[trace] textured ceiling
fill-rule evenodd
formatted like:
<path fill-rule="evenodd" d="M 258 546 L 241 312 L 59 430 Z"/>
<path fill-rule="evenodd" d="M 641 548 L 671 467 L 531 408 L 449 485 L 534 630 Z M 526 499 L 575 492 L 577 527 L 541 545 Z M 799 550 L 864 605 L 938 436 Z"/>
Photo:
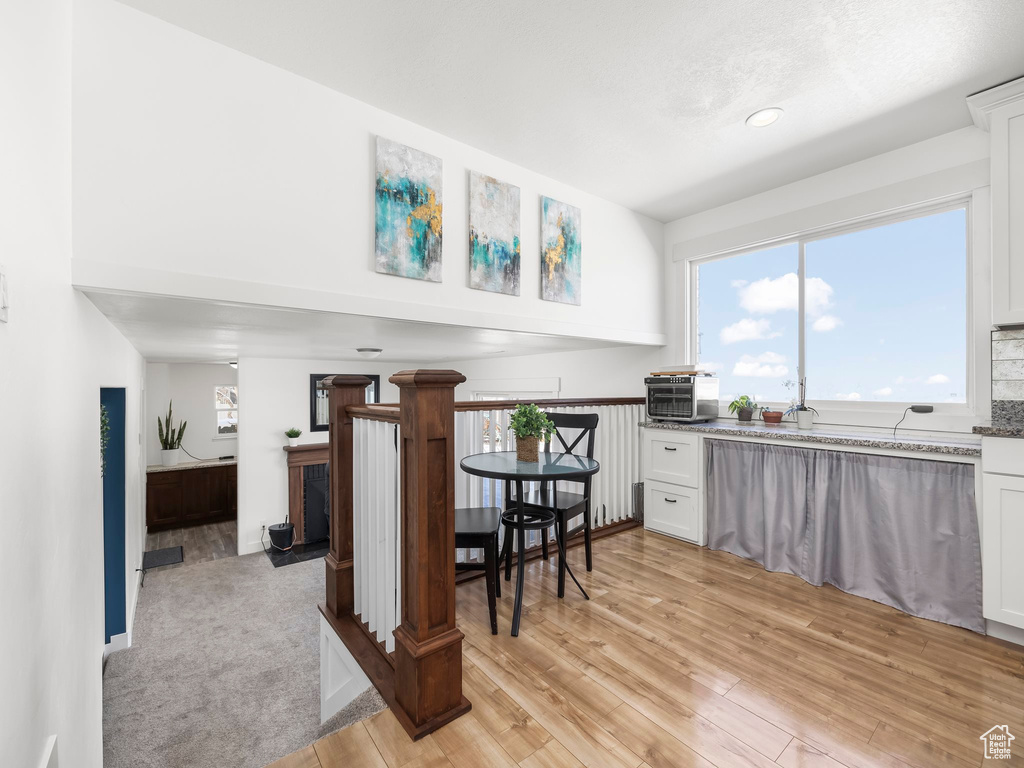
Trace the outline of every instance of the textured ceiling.
<path fill-rule="evenodd" d="M 433 364 L 492 356 L 501 357 L 617 346 L 610 342 L 460 326 L 454 326 L 334 313 L 286 310 L 250 305 L 232 304 L 146 295 L 85 291 L 87 296 L 149 362 L 227 362 L 243 357 L 337 360 L 361 360 L 355 349 L 365 346 L 384 349 L 379 360 Z"/>
<path fill-rule="evenodd" d="M 472 2 L 360 2 L 325 0 L 125 0 L 128 5 L 516 163 L 666 221 L 971 124 L 964 96 L 1024 74 L 1024 3 L 1020 0 L 665 0 L 638 2 L 615 0 L 476 0 Z M 750 112 L 771 105 L 784 107 L 786 117 L 768 129 L 750 129 L 742 122 Z"/>

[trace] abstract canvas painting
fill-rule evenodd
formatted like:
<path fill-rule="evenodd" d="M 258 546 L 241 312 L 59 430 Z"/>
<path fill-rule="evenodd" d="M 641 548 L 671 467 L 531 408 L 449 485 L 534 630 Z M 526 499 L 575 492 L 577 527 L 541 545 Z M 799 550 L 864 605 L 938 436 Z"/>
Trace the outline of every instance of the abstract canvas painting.
<path fill-rule="evenodd" d="M 519 296 L 520 292 L 520 191 L 518 187 L 475 172 L 469 171 L 469 237 L 470 287 L 477 289 Z"/>
<path fill-rule="evenodd" d="M 441 282 L 442 246 L 442 161 L 436 157 L 378 136 L 376 146 L 375 264 L 377 272 L 436 282 Z"/>
<path fill-rule="evenodd" d="M 541 248 L 542 300 L 579 305 L 581 301 L 581 213 L 578 208 L 547 197 L 541 197 Z"/>

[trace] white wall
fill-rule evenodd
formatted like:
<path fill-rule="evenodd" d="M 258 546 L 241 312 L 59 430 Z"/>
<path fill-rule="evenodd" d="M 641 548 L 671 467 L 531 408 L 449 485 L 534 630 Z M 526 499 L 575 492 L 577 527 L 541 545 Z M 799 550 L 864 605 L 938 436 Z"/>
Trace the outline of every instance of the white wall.
<path fill-rule="evenodd" d="M 99 278 L 156 292 L 217 290 L 223 299 L 256 301 L 258 286 L 275 286 L 270 299 L 305 307 L 314 300 L 319 308 L 465 325 L 584 335 L 636 343 L 663 343 L 662 225 L 623 208 L 487 154 L 110 0 L 76 0 L 74 249 L 76 263 L 113 266 Z M 379 134 L 443 158 L 444 283 L 435 284 L 378 274 L 373 269 L 374 138 Z M 519 185 L 522 193 L 522 297 L 512 297 L 468 289 L 467 171 L 471 168 Z M 579 307 L 540 301 L 539 197 L 543 193 L 582 208 L 583 304 Z M 180 273 L 204 277 L 183 287 Z M 236 292 L 240 279 L 250 287 Z"/>
<path fill-rule="evenodd" d="M 238 536 L 239 555 L 260 551 L 261 526 L 283 521 L 288 509 L 286 454 L 282 449 L 288 443 L 283 431 L 293 426 L 304 430 L 299 444 L 328 442 L 328 432 L 309 432 L 309 375 L 315 373 L 379 375 L 381 380 L 381 402 L 398 403 L 399 389 L 387 381 L 389 376 L 405 368 L 426 367 L 400 363 L 358 362 L 249 358 L 241 358 L 238 362 L 239 397 Z"/>
<path fill-rule="evenodd" d="M 127 388 L 128 537 L 128 575 L 133 577 L 141 547 L 141 451 L 139 419 L 143 360 L 87 299 L 70 288 L 71 218 L 71 0 L 0 4 L 0 145 L 11 149 L 0 154 L 0 254 L 11 281 L 10 323 L 0 325 L 0 524 L 32 546 L 8 546 L 0 560 L 0 614 L 4 617 L 0 639 L 0 763 L 35 768 L 49 734 L 57 734 L 62 765 L 97 768 L 102 765 L 101 659 L 104 644 L 102 511 L 99 442 L 99 389 L 104 386 Z"/>
<path fill-rule="evenodd" d="M 512 357 L 465 360 L 444 365 L 465 374 L 467 381 L 456 389 L 456 400 L 472 400 L 474 390 L 493 389 L 489 381 L 503 388 L 496 391 L 530 390 L 531 379 L 558 379 L 559 388 L 557 398 L 607 397 L 645 397 L 644 376 L 671 362 L 662 348 L 640 347 L 615 348 Z"/>
<path fill-rule="evenodd" d="M 972 126 L 671 222 L 665 228 L 666 283 L 672 286 L 667 299 L 670 341 L 668 355 L 683 362 L 692 357 L 686 346 L 687 305 L 684 282 L 687 258 L 761 244 L 809 230 L 966 193 L 974 193 L 976 206 L 973 212 L 969 304 L 974 332 L 970 339 L 968 369 L 974 400 L 968 407 L 937 405 L 935 414 L 925 416 L 909 415 L 903 428 L 964 432 L 990 415 L 990 353 L 988 335 L 991 325 L 991 295 L 988 200 L 989 168 L 989 135 Z M 862 404 L 853 406 L 837 404 L 822 413 L 823 422 L 870 426 L 894 425 L 895 421 L 889 406 Z"/>
<path fill-rule="evenodd" d="M 159 464 L 161 450 L 156 420 L 166 416 L 169 401 L 173 401 L 173 422 L 175 426 L 184 419 L 188 422 L 182 446 L 195 457 L 205 459 L 228 455 L 237 455 L 237 438 L 216 436 L 217 422 L 214 393 L 216 386 L 237 385 L 237 370 L 226 364 L 182 364 L 148 363 L 146 367 L 147 385 L 146 399 L 147 439 L 147 460 L 149 464 Z M 180 459 L 187 461 L 191 460 L 186 454 Z"/>

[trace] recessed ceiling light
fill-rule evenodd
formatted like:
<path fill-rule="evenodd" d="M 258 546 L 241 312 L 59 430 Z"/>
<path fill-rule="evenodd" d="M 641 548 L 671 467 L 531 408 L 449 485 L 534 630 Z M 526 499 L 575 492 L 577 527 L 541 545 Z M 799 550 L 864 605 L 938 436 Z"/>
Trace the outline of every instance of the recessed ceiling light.
<path fill-rule="evenodd" d="M 368 359 L 379 357 L 382 353 L 382 349 L 378 348 L 357 348 L 357 353 L 362 357 Z"/>
<path fill-rule="evenodd" d="M 784 113 L 782 109 L 777 107 L 770 107 L 758 111 L 750 115 L 746 120 L 746 125 L 753 127 L 765 127 L 772 124 L 782 117 Z"/>

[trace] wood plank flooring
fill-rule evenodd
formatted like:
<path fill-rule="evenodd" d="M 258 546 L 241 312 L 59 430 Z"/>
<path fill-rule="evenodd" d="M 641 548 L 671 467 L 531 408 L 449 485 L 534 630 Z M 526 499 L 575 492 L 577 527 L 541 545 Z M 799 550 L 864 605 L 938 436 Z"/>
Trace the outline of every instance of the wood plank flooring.
<path fill-rule="evenodd" d="M 587 603 L 569 586 L 564 600 L 557 600 L 555 561 L 529 563 L 521 637 L 509 637 L 513 589 L 499 600 L 499 636 L 489 635 L 483 580 L 457 587 L 459 624 L 464 633 L 464 692 L 473 704 L 472 712 L 416 743 L 410 741 L 389 710 L 336 733 L 274 764 L 274 768 L 395 768 L 489 766 L 536 768 L 674 768 L 685 766 L 728 768 L 832 768 L 980 766 L 984 763 L 980 734 L 1003 723 L 1018 737 L 1009 765 L 1024 765 L 1024 649 L 963 630 L 909 616 L 891 608 L 826 587 L 816 588 L 792 576 L 767 572 L 754 563 L 637 529 L 595 542 L 595 572 L 585 573 L 582 548 L 569 553 L 593 599 Z"/>
<path fill-rule="evenodd" d="M 183 546 L 183 562 L 174 565 L 160 566 L 162 570 L 229 557 L 237 556 L 236 534 L 238 523 L 234 520 L 211 524 L 166 530 L 146 535 L 146 551 L 177 546 Z"/>

